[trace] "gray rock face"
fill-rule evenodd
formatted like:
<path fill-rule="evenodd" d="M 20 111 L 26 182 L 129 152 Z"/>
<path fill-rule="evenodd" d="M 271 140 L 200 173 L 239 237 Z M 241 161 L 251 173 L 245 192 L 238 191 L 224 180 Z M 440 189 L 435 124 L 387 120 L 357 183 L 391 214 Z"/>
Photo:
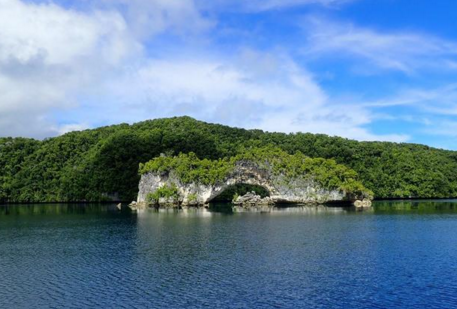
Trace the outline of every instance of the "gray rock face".
<path fill-rule="evenodd" d="M 322 187 L 310 178 L 305 177 L 299 178 L 289 179 L 282 175 L 275 175 L 266 167 L 261 167 L 257 164 L 250 161 L 241 161 L 237 163 L 235 168 L 224 180 L 212 185 L 207 185 L 199 183 L 182 183 L 173 171 L 166 173 L 150 173 L 142 175 L 139 187 L 138 204 L 146 205 L 147 195 L 166 185 L 169 186 L 176 185 L 179 191 L 180 200 L 174 201 L 160 201 L 158 206 L 163 207 L 190 206 L 200 206 L 205 205 L 213 200 L 230 187 L 237 184 L 246 184 L 260 186 L 264 188 L 270 193 L 270 197 L 266 200 L 254 198 L 257 203 L 266 203 L 269 205 L 277 203 L 323 204 L 327 202 L 346 201 L 354 201 L 355 199 L 349 196 L 345 192 L 338 190 L 329 190 Z M 252 200 L 253 196 L 243 197 L 245 201 Z"/>

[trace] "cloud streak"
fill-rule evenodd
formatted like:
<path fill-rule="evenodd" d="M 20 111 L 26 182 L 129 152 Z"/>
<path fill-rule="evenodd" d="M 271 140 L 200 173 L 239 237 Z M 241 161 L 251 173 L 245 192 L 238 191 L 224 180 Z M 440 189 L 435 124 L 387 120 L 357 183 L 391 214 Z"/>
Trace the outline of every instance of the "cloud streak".
<path fill-rule="evenodd" d="M 375 68 L 399 71 L 410 74 L 422 69 L 447 70 L 455 70 L 457 58 L 457 43 L 429 35 L 406 32 L 381 32 L 366 28 L 359 27 L 351 23 L 341 23 L 315 17 L 309 17 L 304 25 L 304 29 L 308 34 L 308 44 L 304 50 L 307 55 L 319 58 L 325 56 L 351 57 L 356 61 L 363 61 Z"/>
<path fill-rule="evenodd" d="M 220 10 L 221 8 L 234 10 L 235 11 L 243 11 L 253 13 L 263 12 L 273 10 L 281 10 L 297 7 L 317 5 L 329 8 L 336 8 L 341 6 L 341 5 L 356 1 L 357 0 L 253 0 L 249 1 L 237 0 L 216 0 L 214 1 L 197 1 L 197 2 L 201 8 L 216 10 Z"/>

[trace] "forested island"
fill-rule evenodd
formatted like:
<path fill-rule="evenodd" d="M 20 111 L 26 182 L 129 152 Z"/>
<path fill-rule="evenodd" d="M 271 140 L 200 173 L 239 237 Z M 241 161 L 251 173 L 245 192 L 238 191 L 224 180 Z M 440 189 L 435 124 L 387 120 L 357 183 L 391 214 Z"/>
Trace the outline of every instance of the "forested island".
<path fill-rule="evenodd" d="M 0 138 L 0 202 L 32 202 L 131 201 L 137 198 L 140 175 L 139 166 L 163 155 L 167 157 L 193 153 L 200 160 L 218 160 L 237 156 L 249 149 L 268 147 L 274 147 L 291 155 L 298 153 L 310 158 L 330 159 L 356 172 L 355 179 L 374 194 L 374 198 L 444 198 L 457 196 L 457 152 L 437 149 L 422 145 L 381 142 L 362 142 L 319 134 L 302 133 L 286 134 L 241 129 L 198 121 L 189 117 L 177 117 L 140 122 L 132 125 L 123 124 L 70 133 L 41 141 L 27 138 Z"/>

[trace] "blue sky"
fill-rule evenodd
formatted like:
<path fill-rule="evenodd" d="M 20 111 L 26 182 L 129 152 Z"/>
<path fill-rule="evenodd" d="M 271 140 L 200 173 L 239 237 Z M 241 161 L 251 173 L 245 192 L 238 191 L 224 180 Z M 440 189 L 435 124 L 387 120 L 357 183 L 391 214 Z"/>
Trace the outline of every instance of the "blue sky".
<path fill-rule="evenodd" d="M 457 151 L 457 2 L 450 0 L 253 0 L 249 1 L 235 0 L 53 0 L 0 0 L 0 136 L 26 136 L 40 138 L 55 136 L 70 131 L 123 122 L 131 123 L 154 118 L 187 115 L 206 121 L 247 128 L 258 128 L 270 131 L 323 133 L 355 139 L 421 143 Z"/>

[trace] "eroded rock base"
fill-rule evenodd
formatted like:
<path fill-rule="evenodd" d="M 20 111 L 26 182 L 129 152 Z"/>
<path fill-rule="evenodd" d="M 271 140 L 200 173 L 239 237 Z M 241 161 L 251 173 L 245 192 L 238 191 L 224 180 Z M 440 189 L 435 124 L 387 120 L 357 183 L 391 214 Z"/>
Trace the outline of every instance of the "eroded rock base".
<path fill-rule="evenodd" d="M 244 206 L 242 207 L 257 206 L 261 205 L 263 206 L 274 205 L 275 203 L 273 199 L 269 197 L 265 197 L 263 198 L 259 195 L 258 195 L 253 191 L 249 192 L 242 196 L 237 197 L 232 203 L 236 206 Z"/>

